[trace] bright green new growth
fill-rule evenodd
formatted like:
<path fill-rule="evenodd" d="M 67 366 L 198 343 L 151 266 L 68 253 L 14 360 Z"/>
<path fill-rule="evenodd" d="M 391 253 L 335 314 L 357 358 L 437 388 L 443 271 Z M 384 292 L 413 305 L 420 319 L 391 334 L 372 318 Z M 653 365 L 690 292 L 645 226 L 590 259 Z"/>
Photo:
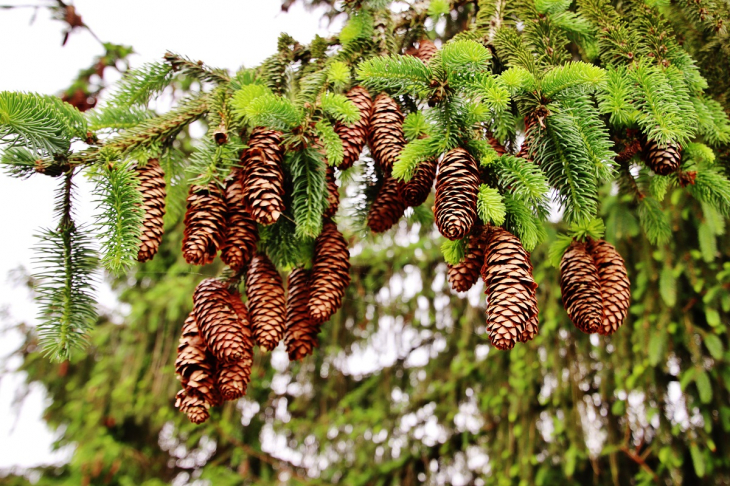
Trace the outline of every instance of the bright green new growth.
<path fill-rule="evenodd" d="M 100 212 L 96 217 L 95 225 L 101 240 L 101 262 L 105 269 L 117 275 L 127 272 L 135 263 L 140 243 L 143 213 L 140 207 L 142 203 L 142 196 L 138 189 L 138 181 L 131 161 L 110 161 L 103 163 L 96 171 L 94 195 Z"/>
<path fill-rule="evenodd" d="M 503 199 L 498 190 L 483 184 L 480 187 L 477 202 L 477 209 L 480 219 L 485 223 L 500 226 L 505 223 L 506 209 Z"/>
<path fill-rule="evenodd" d="M 455 265 L 462 261 L 465 258 L 468 244 L 468 237 L 460 240 L 446 240 L 441 246 L 441 251 L 447 264 Z"/>

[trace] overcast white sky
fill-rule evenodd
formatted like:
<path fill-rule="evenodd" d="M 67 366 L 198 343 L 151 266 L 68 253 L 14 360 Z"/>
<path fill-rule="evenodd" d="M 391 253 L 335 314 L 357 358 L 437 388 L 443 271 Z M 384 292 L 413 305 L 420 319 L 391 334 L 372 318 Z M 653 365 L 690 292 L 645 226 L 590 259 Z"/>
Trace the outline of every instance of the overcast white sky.
<path fill-rule="evenodd" d="M 317 32 L 324 36 L 328 31 L 327 23 L 320 23 L 320 14 L 307 12 L 297 5 L 285 14 L 280 12 L 280 0 L 75 0 L 74 4 L 85 21 L 103 41 L 132 45 L 137 53 L 131 58 L 133 67 L 158 59 L 168 50 L 205 61 L 209 65 L 234 70 L 242 65 L 255 66 L 275 51 L 279 32 L 287 32 L 300 41 L 309 42 Z M 65 47 L 61 47 L 63 23 L 51 20 L 48 10 L 38 10 L 33 25 L 34 9 L 19 8 L 0 11 L 0 91 L 15 90 L 56 94 L 69 85 L 80 69 L 89 66 L 95 56 L 103 52 L 101 46 L 85 31 L 74 32 Z M 33 323 L 36 309 L 25 290 L 14 286 L 8 279 L 9 272 L 19 267 L 32 268 L 32 236 L 38 228 L 52 226 L 52 193 L 57 181 L 38 175 L 26 181 L 13 180 L 2 173 L 0 177 L 0 230 L 5 235 L 0 242 L 0 308 L 6 312 L 0 315 L 0 330 L 22 321 Z M 41 388 L 34 389 L 24 402 L 19 415 L 11 403 L 22 377 L 10 375 L 0 380 L 0 470 L 15 466 L 27 467 L 64 459 L 66 453 L 52 454 L 50 449 L 53 436 L 41 420 L 44 396 Z M 0 356 L 5 356 L 20 343 L 16 334 L 0 335 Z M 54 4 L 49 0 L 0 0 L 0 5 Z M 89 221 L 91 207 L 86 204 L 79 210 L 79 219 Z M 103 303 L 112 306 L 114 299 L 106 290 L 100 297 Z"/>

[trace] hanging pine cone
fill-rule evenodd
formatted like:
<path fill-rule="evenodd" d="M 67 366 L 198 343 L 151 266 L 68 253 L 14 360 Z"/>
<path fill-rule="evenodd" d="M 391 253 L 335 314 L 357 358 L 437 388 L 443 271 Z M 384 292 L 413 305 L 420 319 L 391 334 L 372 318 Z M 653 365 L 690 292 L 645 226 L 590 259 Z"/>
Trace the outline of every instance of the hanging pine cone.
<path fill-rule="evenodd" d="M 211 263 L 214 259 L 218 249 L 221 245 L 225 230 L 226 203 L 221 190 L 216 185 L 212 184 L 206 188 L 199 186 L 191 186 L 187 200 L 187 209 L 184 222 L 185 227 L 182 248 L 185 260 L 190 264 L 197 265 L 203 265 Z"/>
<path fill-rule="evenodd" d="M 207 351 L 204 340 L 200 337 L 198 326 L 192 311 L 183 325 L 175 366 L 176 372 L 183 386 L 183 390 L 178 393 L 176 405 L 182 412 L 186 413 L 191 421 L 195 423 L 201 423 L 208 419 L 208 409 L 220 403 L 220 397 L 214 380 L 215 372 L 215 358 Z"/>
<path fill-rule="evenodd" d="M 146 166 L 136 168 L 136 172 L 139 182 L 139 190 L 142 196 L 142 205 L 143 213 L 142 231 L 137 260 L 141 262 L 151 260 L 158 251 L 163 235 L 163 219 L 165 211 L 166 185 L 163 172 L 158 159 L 148 159 Z"/>
<path fill-rule="evenodd" d="M 279 217 L 284 210 L 283 195 L 284 174 L 282 169 L 283 155 L 281 147 L 281 134 L 275 131 L 258 128 L 254 129 L 249 140 L 249 148 L 242 154 L 243 180 L 246 208 L 255 221 L 263 225 L 273 224 Z"/>
<path fill-rule="evenodd" d="M 327 201 L 327 207 L 324 212 L 324 217 L 327 218 L 334 216 L 339 206 L 339 190 L 336 181 L 334 167 L 328 165 L 326 175 Z"/>
<path fill-rule="evenodd" d="M 601 325 L 598 329 L 598 334 L 609 335 L 615 332 L 623 323 L 627 315 L 631 296 L 630 283 L 623 259 L 611 244 L 603 240 L 589 240 L 587 251 L 592 255 L 598 274 L 603 305 L 603 316 Z"/>
<path fill-rule="evenodd" d="M 367 217 L 367 225 L 374 233 L 381 233 L 386 231 L 396 224 L 398 220 L 402 217 L 408 204 L 403 200 L 401 193 L 403 184 L 388 174 L 385 179 L 378 193 L 370 206 Z"/>
<path fill-rule="evenodd" d="M 206 421 L 209 417 L 209 408 L 214 405 L 210 403 L 202 397 L 194 390 L 188 390 L 182 389 L 176 395 L 176 399 L 175 406 L 182 412 L 186 414 L 191 422 L 196 424 L 200 424 Z"/>
<path fill-rule="evenodd" d="M 479 277 L 482 266 L 485 260 L 484 253 L 485 245 L 484 228 L 480 226 L 474 229 L 469 239 L 467 251 L 464 260 L 454 265 L 448 265 L 448 280 L 452 289 L 458 292 L 466 292 L 475 284 Z"/>
<path fill-rule="evenodd" d="M 416 57 L 417 57 L 427 64 L 436 53 L 438 49 L 432 41 L 428 39 L 422 39 L 419 43 L 418 52 L 417 50 Z"/>
<path fill-rule="evenodd" d="M 376 98 L 373 107 L 373 113 L 371 118 L 370 137 L 371 152 L 376 163 L 385 174 L 391 174 L 393 165 L 406 143 L 403 132 L 403 125 L 404 117 L 395 101 L 386 94 L 381 92 Z"/>
<path fill-rule="evenodd" d="M 668 175 L 676 171 L 679 167 L 681 163 L 681 146 L 675 143 L 671 143 L 661 147 L 657 142 L 648 140 L 642 140 L 644 160 L 649 167 L 658 175 Z"/>
<path fill-rule="evenodd" d="M 315 241 L 315 250 L 310 289 L 309 308 L 309 313 L 314 322 L 322 323 L 330 319 L 341 306 L 345 291 L 350 282 L 349 269 L 350 271 L 349 253 L 345 239 L 331 220 L 326 220 L 321 233 Z"/>
<path fill-rule="evenodd" d="M 603 306 L 598 271 L 593 259 L 586 249 L 586 244 L 578 241 L 573 241 L 562 257 L 560 268 L 561 290 L 563 304 L 571 320 L 577 328 L 586 333 L 594 333 L 600 328 L 603 316 Z"/>
<path fill-rule="evenodd" d="M 286 321 L 286 337 L 285 342 L 290 361 L 300 360 L 311 354 L 314 348 L 318 346 L 318 340 L 317 336 L 320 331 L 320 326 L 313 321 L 309 315 L 308 305 L 310 296 L 310 272 L 302 268 L 296 268 L 289 274 Z"/>
<path fill-rule="evenodd" d="M 240 271 L 253 255 L 256 249 L 258 238 L 258 229 L 256 223 L 245 209 L 243 203 L 243 187 L 239 173 L 235 172 L 227 182 L 226 193 L 226 204 L 227 208 L 226 219 L 226 235 L 221 250 L 221 259 L 229 266 L 236 271 Z"/>
<path fill-rule="evenodd" d="M 219 364 L 223 364 L 241 361 L 250 355 L 253 345 L 249 330 L 245 328 L 243 322 L 238 315 L 226 283 L 216 279 L 209 278 L 202 281 L 197 287 L 193 296 L 195 318 L 199 325 L 201 334 L 209 351 L 217 358 Z"/>
<path fill-rule="evenodd" d="M 257 253 L 251 261 L 246 276 L 246 286 L 251 324 L 256 341 L 258 345 L 270 351 L 274 349 L 282 338 L 285 331 L 285 296 L 282 279 L 272 262 L 264 253 Z"/>
<path fill-rule="evenodd" d="M 505 350 L 513 348 L 517 341 L 524 342 L 531 340 L 537 332 L 537 320 L 538 310 L 535 291 L 537 285 L 533 277 L 529 254 L 523 248 L 518 238 L 500 227 L 493 227 L 488 230 L 485 262 L 481 272 L 486 286 L 487 302 L 487 330 L 492 344 L 499 349 Z"/>
<path fill-rule="evenodd" d="M 219 364 L 216 375 L 217 383 L 222 399 L 228 401 L 237 399 L 245 395 L 247 386 L 250 381 L 251 369 L 253 362 L 253 338 L 248 313 L 246 306 L 241 299 L 241 295 L 237 292 L 230 292 L 230 302 L 240 322 L 247 341 L 251 343 L 251 347 L 246 347 L 246 353 L 243 359 L 239 361 L 230 363 Z"/>
<path fill-rule="evenodd" d="M 218 402 L 214 379 L 215 371 L 215 358 L 208 352 L 204 341 L 200 335 L 198 325 L 192 311 L 184 322 L 178 347 L 175 368 L 176 373 L 185 389 L 194 388 L 211 403 Z"/>
<path fill-rule="evenodd" d="M 359 158 L 368 137 L 373 107 L 373 102 L 367 90 L 360 86 L 356 86 L 349 90 L 346 97 L 356 105 L 360 112 L 360 117 L 358 121 L 350 125 L 346 125 L 339 122 L 335 124 L 335 130 L 342 142 L 344 151 L 344 156 L 343 161 L 339 166 L 340 171 L 350 168 Z"/>
<path fill-rule="evenodd" d="M 439 165 L 436 187 L 435 206 L 435 219 L 440 233 L 445 237 L 451 240 L 461 239 L 469 233 L 477 217 L 476 210 L 476 205 L 480 181 L 477 164 L 473 157 L 465 150 L 457 147 L 446 154 Z"/>
<path fill-rule="evenodd" d="M 407 183 L 403 184 L 402 193 L 404 199 L 408 206 L 415 207 L 424 203 L 428 197 L 433 186 L 436 173 L 437 158 L 432 158 L 423 161 L 419 164 L 412 178 Z"/>

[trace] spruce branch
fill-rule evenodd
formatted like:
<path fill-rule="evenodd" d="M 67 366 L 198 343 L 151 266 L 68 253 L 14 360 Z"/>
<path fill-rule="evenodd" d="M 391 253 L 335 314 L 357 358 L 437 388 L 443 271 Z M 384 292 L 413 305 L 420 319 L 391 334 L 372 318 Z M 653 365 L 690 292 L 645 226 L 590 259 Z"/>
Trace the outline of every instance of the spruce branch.
<path fill-rule="evenodd" d="M 261 84 L 246 84 L 234 92 L 231 101 L 232 113 L 242 119 L 246 119 L 248 106 L 258 98 L 265 95 L 273 95 L 271 89 Z"/>
<path fill-rule="evenodd" d="M 165 53 L 164 58 L 174 72 L 178 73 L 203 81 L 218 84 L 222 84 L 230 82 L 230 75 L 226 70 L 215 68 L 211 68 L 207 66 L 201 61 L 193 61 L 186 57 L 181 55 L 168 52 Z"/>
<path fill-rule="evenodd" d="M 477 211 L 481 220 L 486 224 L 491 224 L 499 226 L 505 223 L 506 213 L 506 208 L 501 195 L 498 190 L 483 184 L 480 187 L 477 202 Z"/>
<path fill-rule="evenodd" d="M 335 120 L 345 124 L 350 124 L 354 123 L 360 119 L 360 113 L 356 105 L 346 97 L 340 94 L 324 93 L 320 98 L 320 106 L 323 111 Z"/>
<path fill-rule="evenodd" d="M 85 125 L 82 115 L 74 108 L 57 98 L 39 95 L 4 91 L 0 93 L 0 146 L 4 145 L 9 147 L 22 146 L 45 155 L 62 154 L 67 152 L 74 137 L 85 138 L 86 132 L 81 133 Z"/>
<path fill-rule="evenodd" d="M 173 68 L 168 64 L 160 62 L 155 62 L 146 64 L 137 69 L 127 71 L 116 87 L 112 94 L 108 104 L 121 107 L 128 107 L 136 105 L 146 106 L 154 96 L 160 93 L 171 84 L 174 76 Z"/>
<path fill-rule="evenodd" d="M 16 147 L 4 150 L 1 155 L 0 162 L 4 167 L 6 173 L 11 176 L 16 178 L 25 179 L 37 172 L 38 164 L 38 158 L 26 148 Z"/>
<path fill-rule="evenodd" d="M 332 125 L 327 120 L 319 120 L 314 127 L 319 140 L 324 148 L 326 154 L 327 162 L 330 165 L 338 166 L 342 163 L 344 156 L 344 151 L 341 139 L 335 131 Z"/>
<path fill-rule="evenodd" d="M 417 139 L 407 143 L 398 156 L 397 161 L 393 164 L 392 175 L 397 179 L 406 182 L 410 180 L 416 172 L 418 165 L 424 161 L 437 156 L 443 151 L 436 138 L 432 137 Z"/>
<path fill-rule="evenodd" d="M 544 96 L 550 99 L 554 98 L 558 94 L 568 89 L 577 88 L 584 90 L 593 90 L 606 81 L 606 72 L 601 68 L 597 66 L 579 61 L 580 62 L 572 62 L 555 67 L 549 70 L 543 77 L 540 83 Z"/>
<path fill-rule="evenodd" d="M 56 213 L 60 221 L 55 230 L 46 229 L 39 234 L 35 260 L 36 272 L 33 277 L 40 281 L 37 290 L 40 307 L 38 332 L 42 349 L 46 355 L 57 361 L 68 360 L 73 351 L 88 345 L 87 334 L 95 323 L 97 316 L 95 299 L 89 290 L 94 282 L 93 273 L 97 264 L 97 258 L 90 245 L 90 240 L 83 227 L 77 227 L 72 218 L 73 171 L 68 171 L 56 196 Z"/>
<path fill-rule="evenodd" d="M 116 131 L 134 128 L 141 123 L 154 117 L 155 113 L 142 107 L 131 106 L 108 105 L 103 108 L 90 110 L 87 114 L 90 129 L 94 131 L 108 129 Z"/>
<path fill-rule="evenodd" d="M 504 203 L 507 215 L 505 222 L 505 228 L 519 238 L 526 251 L 531 252 L 540 243 L 546 238 L 546 233 L 541 221 L 525 203 L 511 194 L 504 194 Z"/>
<path fill-rule="evenodd" d="M 393 94 L 410 94 L 424 97 L 428 95 L 432 72 L 420 59 L 410 56 L 382 56 L 369 59 L 359 64 L 357 71 L 357 77 L 365 87 L 374 91 L 388 91 Z"/>
<path fill-rule="evenodd" d="M 252 100 L 246 107 L 245 112 L 247 119 L 252 126 L 261 126 L 272 129 L 282 131 L 288 131 L 298 126 L 303 122 L 304 116 L 300 109 L 287 99 L 270 93 L 266 93 Z"/>
<path fill-rule="evenodd" d="M 447 264 L 455 265 L 462 261 L 465 258 L 468 245 L 469 238 L 467 237 L 460 240 L 446 240 L 441 246 L 442 253 Z"/>
<path fill-rule="evenodd" d="M 717 209 L 726 217 L 730 217 L 730 180 L 721 172 L 716 168 L 704 164 L 698 166 L 694 183 L 687 186 L 688 190 L 693 197 L 702 202 L 711 205 Z"/>
<path fill-rule="evenodd" d="M 316 238 L 322 230 L 322 216 L 325 209 L 326 197 L 326 176 L 325 163 L 321 155 L 317 150 L 309 148 L 300 151 L 290 152 L 287 157 L 287 166 L 291 175 L 293 185 L 291 206 L 293 211 L 296 224 L 296 235 L 300 238 Z"/>
<path fill-rule="evenodd" d="M 292 221 L 290 217 L 280 217 L 274 225 L 261 226 L 259 230 L 260 234 L 260 239 L 259 248 L 264 250 L 275 265 L 279 268 L 287 269 L 302 266 L 311 266 L 311 262 L 314 250 L 314 239 L 310 238 L 302 238 L 297 235 L 296 224 Z"/>
<path fill-rule="evenodd" d="M 147 120 L 111 139 L 104 146 L 119 151 L 122 155 L 127 154 L 139 148 L 156 144 L 163 144 L 173 139 L 183 128 L 206 114 L 209 107 L 210 100 L 208 95 L 204 94 L 197 97 L 184 100 L 179 106 L 165 114 Z"/>
<path fill-rule="evenodd" d="M 139 183 L 133 169 L 133 163 L 129 160 L 124 161 L 105 161 L 96 171 L 94 194 L 100 212 L 96 217 L 95 225 L 101 241 L 102 264 L 107 270 L 116 275 L 120 275 L 132 267 L 136 262 L 142 230 L 143 212 L 141 208 L 142 202 L 142 196 L 138 189 Z"/>
<path fill-rule="evenodd" d="M 487 70 L 490 66 L 491 54 L 489 50 L 481 44 L 475 41 L 467 40 L 453 40 L 445 44 L 439 53 L 442 67 L 447 72 L 451 72 L 460 74 L 471 73 L 479 73 Z"/>
<path fill-rule="evenodd" d="M 508 192 L 531 208 L 538 215 L 545 218 L 549 211 L 549 184 L 543 173 L 537 165 L 524 159 L 509 155 L 503 155 L 490 167 L 494 169 L 500 189 L 504 192 Z"/>

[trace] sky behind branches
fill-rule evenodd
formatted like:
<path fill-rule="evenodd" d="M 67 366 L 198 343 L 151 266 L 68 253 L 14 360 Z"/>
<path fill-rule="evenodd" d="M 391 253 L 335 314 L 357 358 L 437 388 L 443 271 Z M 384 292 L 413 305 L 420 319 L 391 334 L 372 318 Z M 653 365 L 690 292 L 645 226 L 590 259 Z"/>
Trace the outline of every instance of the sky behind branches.
<path fill-rule="evenodd" d="M 279 32 L 286 32 L 302 43 L 308 42 L 318 33 L 322 36 L 340 29 L 338 24 L 330 26 L 321 21 L 319 12 L 307 12 L 298 3 L 286 13 L 280 12 L 280 0 L 124 0 L 78 0 L 73 2 L 84 21 L 102 41 L 134 46 L 136 54 L 130 58 L 133 67 L 160 59 L 167 50 L 205 61 L 208 65 L 236 71 L 241 65 L 254 66 L 275 52 Z M 61 46 L 64 24 L 51 19 L 49 10 L 23 7 L 0 10 L 0 92 L 5 90 L 58 94 L 70 85 L 80 69 L 88 67 L 95 57 L 103 53 L 101 44 L 88 32 L 80 30 L 73 32 L 65 46 Z M 33 236 L 40 228 L 53 226 L 52 213 L 53 190 L 57 181 L 49 177 L 36 176 L 24 182 L 1 174 L 0 180 L 0 226 L 4 232 L 0 248 L 0 360 L 21 344 L 20 333 L 8 330 L 22 321 L 34 325 L 37 309 L 27 290 L 18 284 L 20 267 L 32 271 Z M 23 381 L 19 374 L 6 374 L 0 380 L 0 471 L 13 467 L 27 467 L 66 460 L 70 451 L 51 452 L 53 436 L 41 420 L 45 397 L 42 387 L 31 388 L 20 407 L 12 404 Z M 93 213 L 88 187 L 81 183 L 77 216 L 78 222 L 91 222 Z M 103 286 L 98 297 L 102 306 L 111 307 L 117 305 L 109 286 Z M 1 5 L 28 5 L 33 0 L 3 0 Z M 12 370 L 21 362 L 10 360 L 6 364 Z M 39 6 L 55 4 L 50 1 L 37 0 Z M 107 70 L 109 82 L 115 79 L 111 70 Z"/>

